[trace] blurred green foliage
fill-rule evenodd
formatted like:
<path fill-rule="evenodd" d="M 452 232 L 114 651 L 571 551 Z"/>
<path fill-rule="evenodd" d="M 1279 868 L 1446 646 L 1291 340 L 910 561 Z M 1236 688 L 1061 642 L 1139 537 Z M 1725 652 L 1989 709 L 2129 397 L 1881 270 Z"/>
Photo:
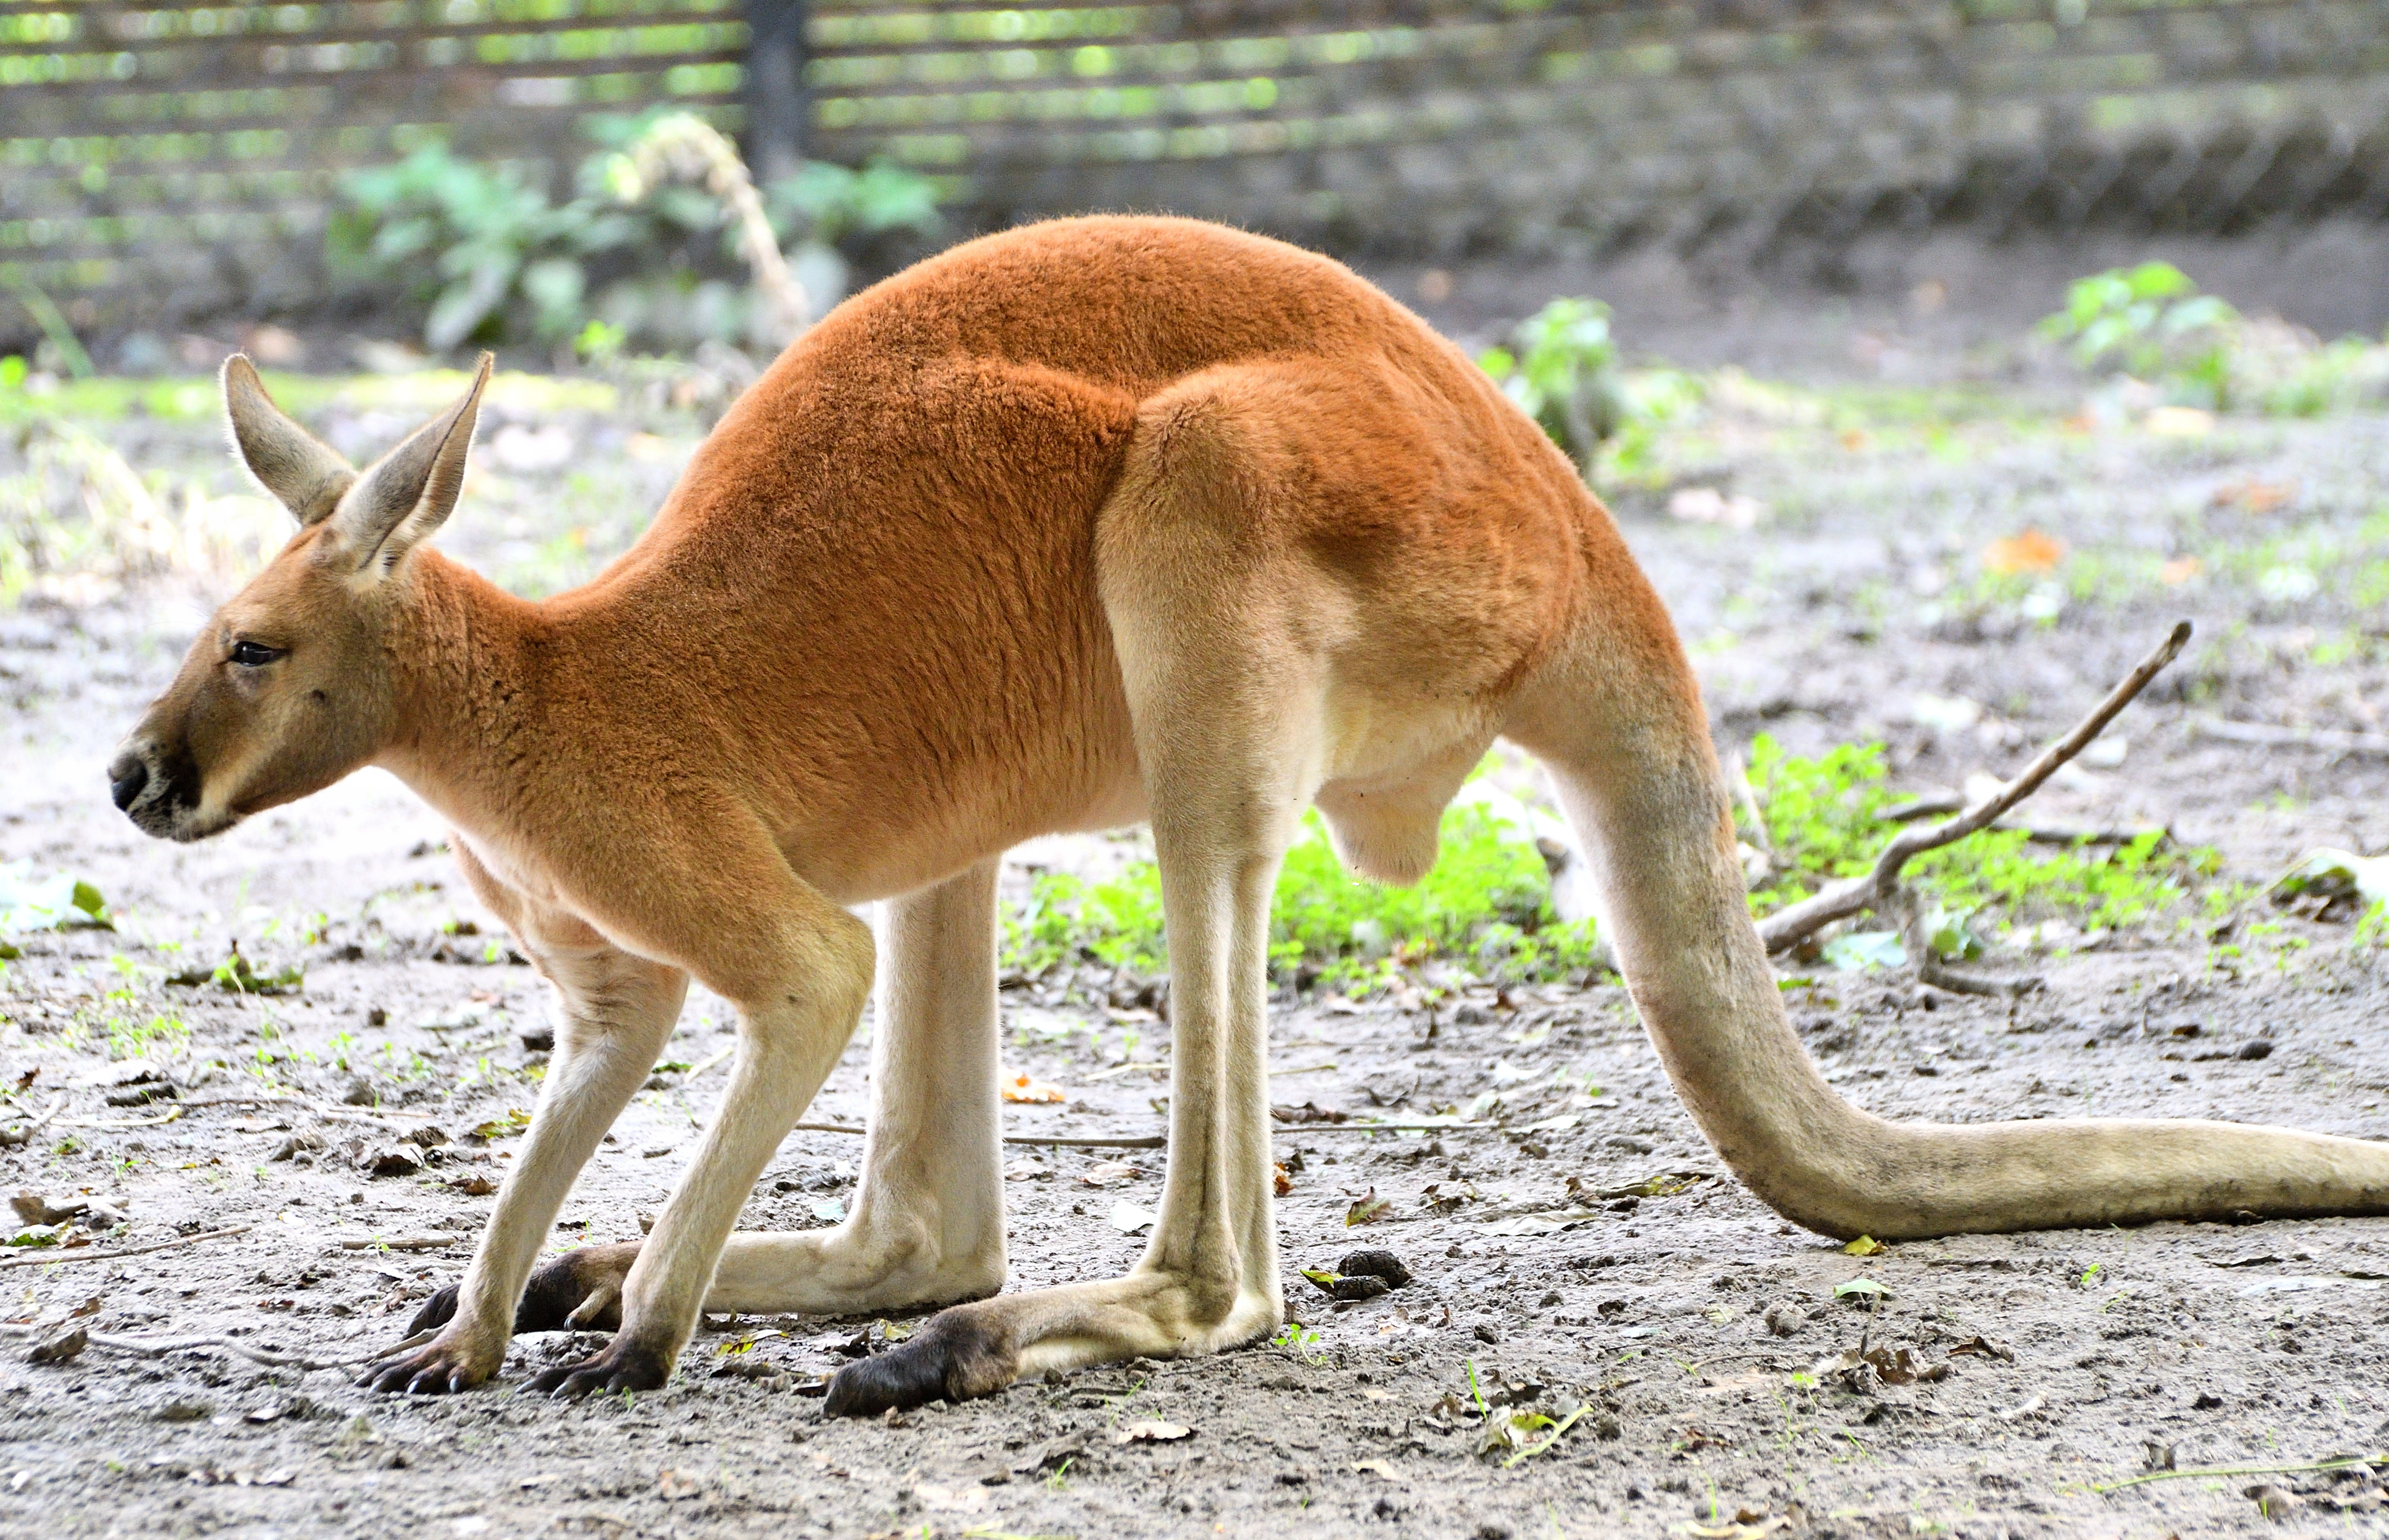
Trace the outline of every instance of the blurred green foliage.
<path fill-rule="evenodd" d="M 2076 359 L 2087 367 L 2117 366 L 2144 379 L 2181 375 L 2221 394 L 2227 370 L 2225 328 L 2239 318 L 2237 311 L 2221 299 L 2198 293 L 2197 286 L 2179 268 L 2160 260 L 2076 279 L 2069 288 L 2065 308 L 2040 322 L 2042 335 L 2069 343 Z"/>
<path fill-rule="evenodd" d="M 473 342 L 573 340 L 583 356 L 595 357 L 632 340 L 667 348 L 748 339 L 752 310 L 735 262 L 735 230 L 719 199 L 705 188 L 673 182 L 649 186 L 632 173 L 626 150 L 661 114 L 594 119 L 590 131 L 600 145 L 577 170 L 574 196 L 557 203 L 528 164 L 466 160 L 434 141 L 397 164 L 350 172 L 339 184 L 343 205 L 327 228 L 327 261 L 336 280 L 350 288 L 396 284 L 424 314 L 424 340 L 437 352 Z M 894 234 L 927 238 L 939 229 L 937 182 L 890 165 L 853 169 L 816 163 L 760 190 L 777 236 L 827 256 L 836 267 L 828 282 L 818 260 L 808 276 L 814 289 L 844 286 L 844 263 Z"/>
<path fill-rule="evenodd" d="M 2168 262 L 2151 262 L 2086 276 L 2070 285 L 2065 308 L 2043 319 L 2038 334 L 2064 344 L 2078 366 L 2096 372 L 2127 374 L 2159 386 L 2176 402 L 2218 411 L 2253 410 L 2276 416 L 2313 416 L 2351 407 L 2389 395 L 2389 347 L 2354 336 L 2325 344 L 2284 323 L 2248 318 L 2219 297 L 2204 294 L 2188 276 Z"/>
<path fill-rule="evenodd" d="M 1589 468 L 1601 443 L 1615 434 L 1626 406 L 1616 378 L 1617 357 L 1610 328 L 1610 311 L 1604 303 L 1588 299 L 1558 298 L 1516 326 L 1507 345 L 1491 348 L 1480 355 L 1479 364 L 1580 468 Z"/>

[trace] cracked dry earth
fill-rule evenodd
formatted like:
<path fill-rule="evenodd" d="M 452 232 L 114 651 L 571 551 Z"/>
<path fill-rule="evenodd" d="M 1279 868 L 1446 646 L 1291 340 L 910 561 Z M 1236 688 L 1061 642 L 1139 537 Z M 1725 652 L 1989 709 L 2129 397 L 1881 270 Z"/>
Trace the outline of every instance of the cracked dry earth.
<path fill-rule="evenodd" d="M 91 880 L 115 908 L 116 930 L 28 933 L 0 988 L 7 1129 L 65 1097 L 56 1122 L 0 1157 L 7 1189 L 96 1205 L 1 1280 L 0 1532 L 12 1535 L 2155 1535 L 2374 1528 L 2370 1478 L 2309 1473 L 2180 1475 L 2195 1467 L 2288 1466 L 2389 1445 L 2389 1221 L 2176 1226 L 1908 1243 L 1862 1258 L 1783 1225 L 1726 1177 L 1674 1102 L 1619 987 L 1461 988 L 1435 1007 L 1286 1000 L 1275 1020 L 1276 1102 L 1399 1120 L 1460 1106 L 1492 1126 L 1406 1135 L 1282 1123 L 1282 1224 L 1297 1339 L 1204 1361 L 1122 1364 L 883 1421 L 824 1421 L 819 1378 L 913 1323 L 788 1318 L 709 1320 L 665 1392 L 568 1406 L 513 1393 L 530 1371 L 589 1351 L 594 1338 L 518 1339 L 499 1384 L 450 1399 L 372 1396 L 346 1370 L 114 1344 L 206 1337 L 316 1364 L 353 1363 L 400 1337 L 419 1299 L 460 1273 L 534 1093 L 542 991 L 467 896 L 426 812 L 376 772 L 196 848 L 146 843 L 108 805 L 100 765 L 204 612 L 163 587 L 98 606 L 0 616 L 0 854 Z M 2049 789 L 2033 806 L 2076 821 L 2156 819 L 2255 882 L 2311 844 L 2389 845 L 2389 764 L 2191 737 L 2197 712 L 2361 730 L 2382 692 L 2378 618 L 2343 597 L 2389 455 L 2389 421 L 2227 425 L 2197 443 L 1974 424 L 1950 450 L 1755 428 L 1715 452 L 1775 513 L 1761 539 L 1627 512 L 1627 524 L 1701 661 L 1723 746 L 1769 729 L 1797 750 L 1883 736 L 1903 788 L 2013 769 L 2183 611 L 2208 638 L 2121 722 L 2128 757 Z M 2382 953 L 2353 945 L 2350 925 L 2291 918 L 2232 957 L 2170 922 L 1990 960 L 2048 980 L 2020 1002 L 1942 994 L 1902 973 L 1826 974 L 1787 995 L 1800 1031 L 1843 1092 L 1884 1115 L 1965 1120 L 2092 1113 L 2223 1116 L 2380 1137 L 2389 1070 Z M 1006 1108 L 1014 1135 L 1145 1136 L 1163 1095 L 1168 1027 L 1091 976 L 1006 988 L 1007 1067 L 1067 1088 L 1064 1102 Z M 630 1238 L 667 1194 L 719 1089 L 727 1013 L 703 997 L 569 1203 L 555 1245 Z M 1118 1272 L 1138 1251 L 1113 1211 L 1158 1200 L 1158 1150 L 1010 1149 L 1012 1288 Z M 2079 555 L 2209 549 L 2208 578 L 2173 589 L 2126 585 L 2036 620 L 1946 597 L 1983 542 L 2032 522 L 2062 532 Z M 755 1192 L 747 1227 L 824 1225 L 850 1193 L 858 1140 L 798 1132 Z M 2268 599 L 2224 558 L 2247 541 L 2324 540 L 2319 590 Z M 1415 1277 L 1379 1298 L 1339 1303 L 1299 1277 L 1361 1245 L 1394 1250 Z M 259 974 L 302 969 L 295 992 L 262 997 L 165 982 L 237 942 Z M 865 1059 L 861 1035 L 811 1116 L 859 1117 Z M 1572 1422 L 1538 1454 L 1481 1446 L 1527 1410 Z M 2293 508 L 2238 512 L 2217 492 L 2255 476 L 2299 486 Z M 1987 704 L 1962 731 L 1913 721 L 1919 691 Z M 25 1361 L 78 1310 L 93 1345 L 60 1363 Z M 122 1036 L 160 1014 L 189 1024 L 188 1044 Z M 1348 1210 L 1373 1193 L 1383 1216 L 1348 1228 Z"/>

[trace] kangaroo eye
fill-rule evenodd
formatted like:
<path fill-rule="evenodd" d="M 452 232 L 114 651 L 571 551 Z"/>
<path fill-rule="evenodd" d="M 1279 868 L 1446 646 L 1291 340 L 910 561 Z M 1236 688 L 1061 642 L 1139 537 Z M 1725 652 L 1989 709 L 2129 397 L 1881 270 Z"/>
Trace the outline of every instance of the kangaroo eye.
<path fill-rule="evenodd" d="M 272 662 L 284 656 L 284 649 L 274 648 L 252 641 L 243 640 L 235 643 L 231 648 L 230 661 L 242 667 L 259 667 Z"/>

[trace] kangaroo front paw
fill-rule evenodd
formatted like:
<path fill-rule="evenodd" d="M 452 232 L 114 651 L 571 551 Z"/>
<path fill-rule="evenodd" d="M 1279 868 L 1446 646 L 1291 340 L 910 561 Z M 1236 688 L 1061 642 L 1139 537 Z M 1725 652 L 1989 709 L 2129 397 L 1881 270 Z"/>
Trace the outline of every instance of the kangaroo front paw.
<path fill-rule="evenodd" d="M 640 1243 L 632 1242 L 579 1248 L 541 1265 L 532 1273 L 517 1311 L 514 1330 L 517 1334 L 574 1329 L 616 1329 L 620 1324 L 620 1306 L 622 1284 L 640 1251 Z"/>
<path fill-rule="evenodd" d="M 607 1348 L 581 1363 L 551 1368 L 532 1378 L 526 1388 L 534 1393 L 548 1394 L 559 1399 L 577 1400 L 593 1393 L 660 1390 L 670 1379 L 676 1354 L 661 1347 L 637 1342 L 618 1334 Z"/>
<path fill-rule="evenodd" d="M 402 1349 L 371 1366 L 355 1383 L 380 1392 L 437 1394 L 459 1392 L 489 1380 L 497 1371 L 504 1360 L 505 1341 L 491 1343 L 445 1328 L 430 1341 L 412 1349 Z"/>
<path fill-rule="evenodd" d="M 993 1393 L 1010 1384 L 1017 1374 L 1017 1356 L 998 1315 L 983 1307 L 962 1306 L 939 1313 L 907 1342 L 843 1367 L 833 1377 L 824 1403 L 825 1416 L 868 1416 L 942 1399 L 962 1400 Z"/>

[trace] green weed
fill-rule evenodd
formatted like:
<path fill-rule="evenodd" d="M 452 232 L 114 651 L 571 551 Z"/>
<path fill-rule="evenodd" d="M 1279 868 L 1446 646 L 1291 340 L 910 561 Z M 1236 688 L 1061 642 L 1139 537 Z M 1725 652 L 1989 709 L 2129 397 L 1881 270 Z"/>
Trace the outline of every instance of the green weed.
<path fill-rule="evenodd" d="M 1323 1365 L 1327 1361 L 1324 1353 L 1320 1350 L 1322 1339 L 1319 1333 L 1298 1322 L 1287 1322 L 1270 1344 L 1287 1353 L 1300 1362 L 1312 1367 Z"/>
<path fill-rule="evenodd" d="M 2320 345 L 2309 335 L 2277 322 L 2247 319 L 2218 297 L 2200 294 L 2194 282 L 2170 263 L 2152 262 L 2087 276 L 2069 286 L 2066 307 L 2039 323 L 2040 335 L 2070 344 L 2076 362 L 2087 369 L 2121 371 L 2162 385 L 2175 400 L 2218 410 L 2253 409 L 2273 416 L 2312 417 L 2379 398 L 2389 384 L 2389 346 L 2357 336 Z"/>
<path fill-rule="evenodd" d="M 1313 967 L 1319 982 L 1355 993 L 1383 986 L 1405 965 L 1437 957 L 1463 959 L 1484 974 L 1513 978 L 1551 978 L 1590 966 L 1596 943 L 1591 924 L 1562 926 L 1551 907 L 1548 874 L 1534 846 L 1488 809 L 1473 805 L 1452 808 L 1444 816 L 1438 862 L 1416 886 L 1397 889 L 1356 879 L 1343 869 L 1317 812 L 1306 815 L 1273 892 L 1271 956 L 1279 973 Z M 1090 881 L 1061 872 L 1038 875 L 1027 904 L 1004 916 L 1004 966 L 1032 976 L 1067 962 L 1089 961 L 1151 973 L 1167 968 L 1158 867 L 1145 860 L 1108 880 Z"/>
<path fill-rule="evenodd" d="M 2115 366 L 2146 379 L 2167 379 L 2204 396 L 2204 405 L 2226 405 L 2229 390 L 2229 360 L 2224 331 L 2238 313 L 2224 300 L 2199 294 L 2195 283 L 2170 263 L 2150 262 L 2129 269 L 2114 269 L 2077 280 L 2069 287 L 2065 309 L 2042 320 L 2041 335 L 2071 343 L 2076 361 L 2087 367 Z"/>
<path fill-rule="evenodd" d="M 2182 907 L 2198 882 L 2216 874 L 2220 855 L 2210 848 L 2169 848 L 2154 831 L 2120 846 L 2054 847 L 2029 843 L 2024 831 L 1990 829 L 1920 857 L 1907 867 L 1906 879 L 1947 917 L 1963 918 L 1996 906 L 2012 922 L 2061 917 L 2087 930 L 2115 929 L 2165 918 Z M 1765 913 L 1807 896 L 1827 881 L 1870 870 L 1891 830 L 1879 815 L 1896 799 L 1885 786 L 1881 745 L 1843 745 L 1815 758 L 1790 755 L 1769 735 L 1760 735 L 1752 745 L 1751 772 L 1782 876 L 1751 894 L 1754 913 Z"/>
<path fill-rule="evenodd" d="M 152 1016 L 146 1023 L 138 1024 L 125 1018 L 110 1018 L 108 1023 L 108 1049 L 110 1059 L 156 1059 L 171 1057 L 187 1048 L 191 1034 L 189 1026 L 177 1017 L 163 1014 Z"/>

